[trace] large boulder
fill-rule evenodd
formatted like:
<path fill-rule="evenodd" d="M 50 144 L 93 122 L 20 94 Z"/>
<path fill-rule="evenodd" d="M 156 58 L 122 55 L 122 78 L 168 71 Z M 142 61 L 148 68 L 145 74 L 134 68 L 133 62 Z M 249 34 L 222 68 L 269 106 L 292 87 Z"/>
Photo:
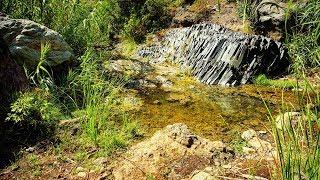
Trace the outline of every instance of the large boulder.
<path fill-rule="evenodd" d="M 267 33 L 269 31 L 277 31 L 282 32 L 284 29 L 284 27 L 286 19 L 285 8 L 278 2 L 274 0 L 262 0 L 255 8 L 255 16 L 254 23 L 255 29 L 259 32 L 263 34 Z"/>
<path fill-rule="evenodd" d="M 174 124 L 166 127 L 162 130 L 158 131 L 153 137 L 134 146 L 123 156 L 125 156 L 122 161 L 117 162 L 113 171 L 114 179 L 126 179 L 130 180 L 139 179 L 145 179 L 148 177 L 152 177 L 156 179 L 183 179 L 192 177 L 192 173 L 197 170 L 201 170 L 209 165 L 218 166 L 223 164 L 234 158 L 234 154 L 220 141 L 212 141 L 200 137 L 190 132 L 186 125 L 182 124 Z"/>
<path fill-rule="evenodd" d="M 0 14 L 0 38 L 2 38 L 9 49 L 13 59 L 20 65 L 25 65 L 30 68 L 34 67 L 39 63 L 41 51 L 41 43 L 49 43 L 51 46 L 50 52 L 47 58 L 46 65 L 49 66 L 56 66 L 64 62 L 72 60 L 74 57 L 73 51 L 60 34 L 46 27 L 34 22 L 29 20 L 19 19 L 12 19 L 6 16 Z"/>
<path fill-rule="evenodd" d="M 197 24 L 190 27 L 184 28 L 169 29 L 159 43 L 151 48 L 145 48 L 139 52 L 139 55 L 144 57 L 147 56 L 154 58 L 165 59 L 170 59 L 180 64 L 184 67 L 191 68 L 194 76 L 198 78 L 201 82 L 212 85 L 215 84 L 230 86 L 244 84 L 252 82 L 254 76 L 261 74 L 265 74 L 269 76 L 279 76 L 286 73 L 289 66 L 288 54 L 286 49 L 283 44 L 263 36 L 251 35 L 247 35 L 240 33 L 234 32 L 219 25 L 211 24 Z"/>
<path fill-rule="evenodd" d="M 23 90 L 27 88 L 28 87 L 28 83 L 26 75 L 22 68 L 10 57 L 10 52 L 3 39 L 0 36 L 0 121 L 3 120 L 8 110 L 10 103 L 11 94 L 17 91 Z"/>

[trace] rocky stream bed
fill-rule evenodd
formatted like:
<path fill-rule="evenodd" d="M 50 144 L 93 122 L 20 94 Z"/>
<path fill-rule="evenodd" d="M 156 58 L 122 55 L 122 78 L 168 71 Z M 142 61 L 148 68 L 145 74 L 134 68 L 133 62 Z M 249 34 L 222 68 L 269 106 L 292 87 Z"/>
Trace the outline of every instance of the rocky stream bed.
<path fill-rule="evenodd" d="M 114 157 L 98 158 L 92 162 L 98 166 L 98 170 L 94 170 L 75 166 L 73 161 L 67 161 L 56 173 L 50 172 L 43 176 L 50 177 L 76 179 L 189 179 L 197 180 L 214 179 L 225 179 L 229 177 L 244 179 L 248 178 L 263 179 L 270 177 L 270 168 L 276 155 L 270 132 L 270 123 L 268 119 L 268 107 L 275 116 L 279 111 L 283 98 L 294 105 L 296 101 L 291 90 L 284 90 L 245 84 L 253 81 L 254 76 L 262 73 L 266 73 L 272 76 L 278 76 L 286 73 L 288 61 L 285 47 L 272 39 L 261 36 L 250 36 L 233 32 L 220 26 L 212 24 L 201 24 L 186 28 L 171 29 L 161 36 L 155 36 L 151 46 L 138 48 L 138 52 L 129 57 L 121 59 L 114 59 L 104 63 L 110 74 L 129 78 L 122 93 L 123 101 L 120 108 L 128 112 L 134 120 L 140 124 L 144 137 L 137 142 L 132 143 L 126 152 L 115 153 Z M 6 40 L 8 49 L 14 55 L 20 54 L 25 55 L 25 51 L 37 57 L 39 48 L 28 43 L 31 36 L 50 39 L 55 38 L 61 40 L 60 34 L 49 33 L 36 34 L 37 30 L 43 32 L 50 30 L 36 24 L 26 25 L 27 21 L 21 20 L 10 20 L 6 17 L 2 17 L 2 28 L 5 35 L 11 26 L 16 27 L 17 31 Z M 69 51 L 69 46 L 56 46 L 51 47 L 56 48 L 51 58 L 64 61 L 74 56 Z M 257 177 L 250 175 L 254 170 Z M 13 171 L 5 171 L 5 176 Z"/>

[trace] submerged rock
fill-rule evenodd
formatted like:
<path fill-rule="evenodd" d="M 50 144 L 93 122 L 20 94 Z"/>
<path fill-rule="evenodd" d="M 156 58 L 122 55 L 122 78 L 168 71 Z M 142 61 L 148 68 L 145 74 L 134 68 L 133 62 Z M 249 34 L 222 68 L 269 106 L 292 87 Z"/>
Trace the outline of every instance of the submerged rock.
<path fill-rule="evenodd" d="M 190 178 L 195 170 L 200 170 L 213 163 L 222 164 L 233 158 L 234 156 L 233 152 L 227 149 L 227 147 L 220 141 L 210 141 L 195 135 L 189 131 L 186 125 L 182 124 L 175 124 L 168 126 L 162 130 L 158 131 L 153 137 L 134 146 L 125 154 L 125 158 L 116 165 L 113 174 L 115 179 L 146 179 L 146 177 L 151 176 L 157 179 L 177 179 Z"/>
<path fill-rule="evenodd" d="M 231 86 L 249 83 L 255 75 L 264 74 L 271 76 L 278 76 L 286 73 L 289 65 L 288 57 L 286 48 L 280 43 L 266 37 L 254 35 L 245 35 L 241 33 L 233 32 L 221 26 L 213 24 L 199 24 L 186 28 L 179 28 L 168 30 L 165 35 L 164 40 L 160 41 L 158 45 L 143 49 L 138 54 L 144 57 L 151 57 L 159 59 L 169 58 L 179 63 L 183 67 L 192 68 L 192 74 L 202 82 L 211 85 L 215 84 Z"/>
<path fill-rule="evenodd" d="M 29 67 L 35 67 L 39 63 L 41 51 L 41 43 L 49 43 L 51 47 L 47 58 L 46 65 L 51 66 L 55 66 L 60 64 L 66 61 L 72 60 L 74 56 L 73 52 L 70 46 L 68 45 L 60 34 L 46 27 L 34 22 L 29 20 L 19 19 L 12 19 L 8 17 L 4 16 L 0 16 L 0 37 L 4 39 L 4 41 L 9 48 L 11 54 L 14 59 L 21 65 L 25 65 Z"/>

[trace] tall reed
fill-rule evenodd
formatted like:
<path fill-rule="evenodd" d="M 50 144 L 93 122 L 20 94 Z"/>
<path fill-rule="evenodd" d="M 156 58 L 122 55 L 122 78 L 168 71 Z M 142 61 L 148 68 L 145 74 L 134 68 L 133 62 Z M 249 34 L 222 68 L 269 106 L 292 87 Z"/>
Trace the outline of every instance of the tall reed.
<path fill-rule="evenodd" d="M 320 116 L 319 112 L 320 98 L 319 90 L 314 89 L 306 80 L 305 84 L 304 91 L 298 94 L 300 101 L 299 109 L 300 116 L 297 117 L 284 115 L 287 112 L 296 112 L 298 109 L 285 105 L 285 101 L 282 108 L 283 114 L 274 119 L 270 112 L 273 126 L 272 130 L 277 149 L 278 155 L 276 161 L 277 162 L 274 175 L 274 179 L 282 179 L 286 180 L 291 179 L 320 179 L 320 169 L 319 165 L 320 161 Z M 279 123 L 283 126 L 279 128 Z"/>

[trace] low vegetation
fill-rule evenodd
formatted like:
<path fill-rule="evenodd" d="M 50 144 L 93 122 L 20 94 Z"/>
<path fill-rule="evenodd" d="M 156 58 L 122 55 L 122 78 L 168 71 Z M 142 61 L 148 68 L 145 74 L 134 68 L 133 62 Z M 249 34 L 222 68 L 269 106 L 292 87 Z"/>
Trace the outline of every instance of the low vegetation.
<path fill-rule="evenodd" d="M 320 14 L 320 2 L 316 0 L 311 0 L 304 6 L 294 3 L 290 1 L 289 6 L 288 4 L 287 14 L 294 14 L 293 18 L 297 25 L 293 26 L 289 24 L 286 25 L 286 31 L 287 33 L 286 38 L 286 42 L 291 57 L 293 61 L 293 65 L 292 68 L 295 74 L 301 77 L 305 74 L 308 69 L 313 68 L 319 67 L 320 63 L 319 58 L 320 60 L 320 20 L 319 22 Z"/>
<path fill-rule="evenodd" d="M 300 100 L 299 110 L 284 104 L 286 104 L 285 100 L 282 108 L 283 112 L 300 112 L 300 116 L 298 118 L 294 117 L 289 117 L 289 120 L 282 116 L 283 120 L 289 123 L 283 122 L 284 126 L 283 128 L 279 129 L 276 120 L 270 111 L 270 115 L 272 122 L 272 127 L 273 134 L 277 147 L 278 157 L 275 162 L 276 164 L 273 175 L 274 175 L 274 179 L 320 179 L 320 169 L 318 165 L 320 162 L 320 139 L 319 128 L 320 122 L 319 109 L 320 99 L 319 92 L 306 82 L 307 85 L 302 92 L 297 94 Z"/>
<path fill-rule="evenodd" d="M 266 75 L 259 75 L 259 76 L 255 78 L 254 83 L 258 85 L 267 86 L 278 88 L 285 89 L 290 89 L 297 88 L 297 82 L 293 80 L 286 80 L 278 79 L 274 80 L 272 79 L 268 79 Z"/>

